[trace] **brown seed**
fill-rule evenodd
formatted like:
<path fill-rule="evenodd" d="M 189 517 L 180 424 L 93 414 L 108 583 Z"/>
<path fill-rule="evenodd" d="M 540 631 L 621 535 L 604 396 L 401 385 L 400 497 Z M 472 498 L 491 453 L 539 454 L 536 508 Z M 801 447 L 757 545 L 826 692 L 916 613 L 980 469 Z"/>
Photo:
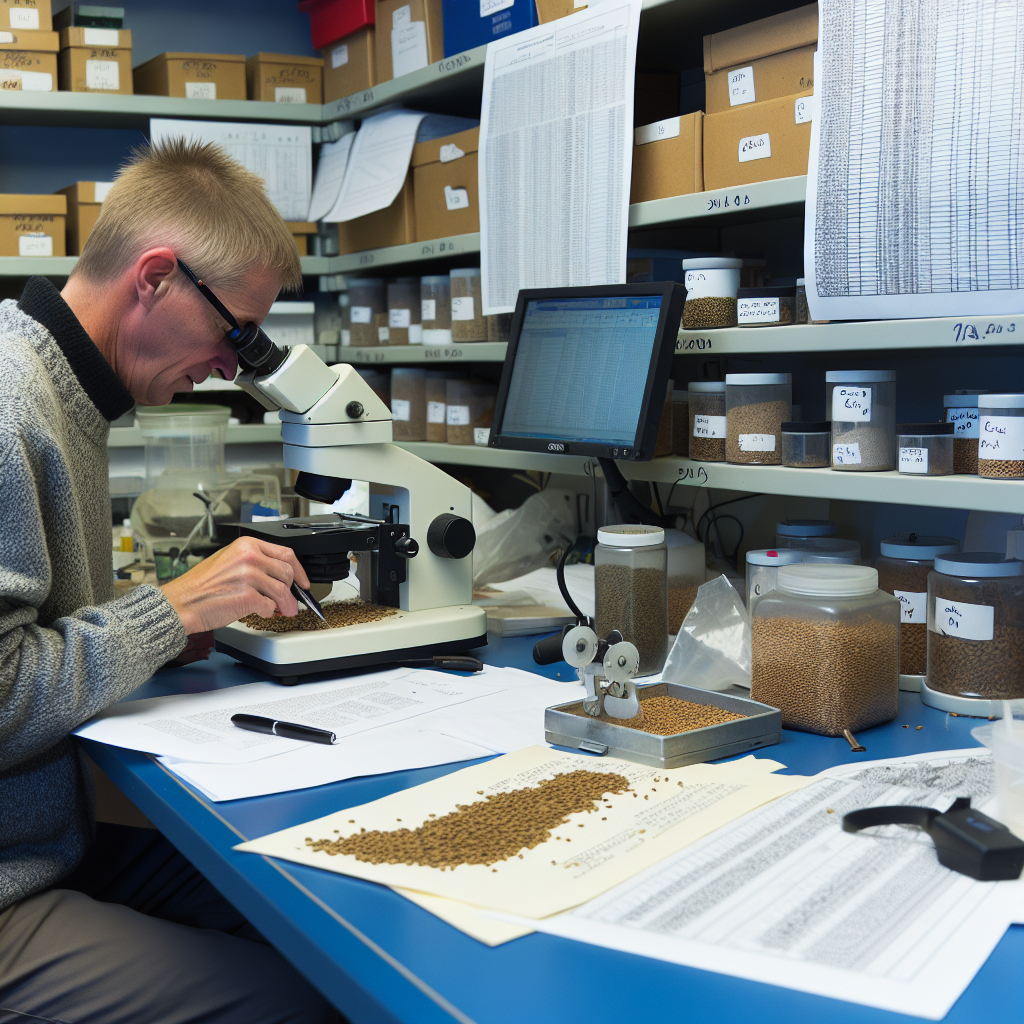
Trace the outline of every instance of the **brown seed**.
<path fill-rule="evenodd" d="M 629 720 L 619 720 L 602 713 L 598 720 L 658 735 L 673 735 L 744 717 L 709 705 L 697 704 L 666 695 L 644 697 L 641 692 L 641 710 L 638 716 Z M 563 709 L 568 712 L 580 716 L 586 715 L 581 704 Z"/>
<path fill-rule="evenodd" d="M 916 730 L 919 731 L 923 729 L 923 727 L 922 725 L 918 725 L 917 727 L 916 725 Z"/>
<path fill-rule="evenodd" d="M 732 327 L 737 325 L 737 302 L 735 298 L 707 296 L 685 300 L 681 327 L 687 330 L 697 330 L 716 327 Z"/>
<path fill-rule="evenodd" d="M 322 605 L 326 624 L 310 610 L 302 608 L 295 617 L 277 616 L 268 618 L 252 614 L 244 617 L 238 621 L 254 629 L 278 633 L 330 629 L 377 621 L 396 614 L 396 609 L 353 600 Z"/>
<path fill-rule="evenodd" d="M 600 636 L 606 636 L 614 629 L 619 630 L 625 640 L 636 645 L 639 656 L 639 673 L 644 674 L 660 670 L 664 663 L 668 645 L 668 617 L 666 576 L 659 568 L 631 568 L 625 565 L 601 564 L 595 569 L 595 589 L 597 614 L 595 628 Z"/>
<path fill-rule="evenodd" d="M 782 460 L 782 447 L 781 424 L 791 419 L 792 409 L 789 402 L 777 400 L 768 402 L 752 403 L 732 408 L 727 415 L 726 461 L 733 464 L 780 465 Z M 775 439 L 775 450 L 770 452 L 741 450 L 739 439 L 741 434 L 758 434 L 773 435 Z"/>

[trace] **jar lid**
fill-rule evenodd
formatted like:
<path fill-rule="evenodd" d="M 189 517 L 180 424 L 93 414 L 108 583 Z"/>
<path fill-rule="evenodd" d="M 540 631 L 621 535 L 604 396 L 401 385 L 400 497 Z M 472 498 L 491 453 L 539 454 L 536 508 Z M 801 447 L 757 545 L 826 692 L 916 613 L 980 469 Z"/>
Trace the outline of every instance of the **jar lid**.
<path fill-rule="evenodd" d="M 857 565 L 859 561 L 859 553 L 850 550 L 835 552 L 830 552 L 813 549 L 801 550 L 802 557 L 801 561 L 805 564 L 834 564 Z"/>
<path fill-rule="evenodd" d="M 725 382 L 715 381 L 702 381 L 700 382 L 690 382 L 687 387 L 689 392 L 704 393 L 725 393 Z"/>
<path fill-rule="evenodd" d="M 832 521 L 805 519 L 790 519 L 776 524 L 776 533 L 781 536 L 790 537 L 829 537 L 835 535 L 837 528 L 836 523 Z"/>
<path fill-rule="evenodd" d="M 812 553 L 819 554 L 851 555 L 857 562 L 861 553 L 861 547 L 859 541 L 827 536 L 814 539 L 813 544 L 804 550 L 805 555 Z M 803 561 L 809 561 L 806 556 Z"/>
<path fill-rule="evenodd" d="M 445 274 L 446 275 L 425 275 L 420 278 L 421 284 L 426 285 L 431 287 L 443 285 L 447 285 L 449 282 L 449 275 Z"/>
<path fill-rule="evenodd" d="M 927 436 L 953 434 L 955 429 L 955 423 L 935 422 L 929 423 L 919 423 L 897 424 L 897 434 L 903 436 Z"/>
<path fill-rule="evenodd" d="M 792 383 L 792 375 L 788 373 L 727 373 L 725 383 L 731 386 L 764 385 L 783 385 Z"/>
<path fill-rule="evenodd" d="M 747 564 L 767 566 L 792 564 L 802 562 L 802 553 L 796 549 L 763 549 L 749 550 L 746 554 Z"/>
<path fill-rule="evenodd" d="M 881 556 L 917 560 L 932 560 L 937 556 L 959 551 L 959 542 L 950 537 L 919 535 L 912 533 L 909 538 L 892 537 L 880 543 Z"/>
<path fill-rule="evenodd" d="M 979 404 L 979 399 L 988 393 L 982 392 L 974 393 L 958 393 L 944 396 L 943 401 L 944 408 L 977 408 Z"/>
<path fill-rule="evenodd" d="M 623 524 L 606 526 L 598 529 L 598 543 L 606 545 L 629 548 L 645 546 L 653 546 L 665 543 L 665 532 L 662 528 L 644 525 Z"/>
<path fill-rule="evenodd" d="M 802 434 L 830 433 L 832 424 L 828 421 L 805 422 L 795 421 L 788 421 L 781 424 L 781 432 L 785 433 Z"/>
<path fill-rule="evenodd" d="M 1024 394 L 985 394 L 979 404 L 979 408 L 989 409 L 1006 408 L 1024 408 Z"/>
<path fill-rule="evenodd" d="M 737 298 L 780 298 L 795 297 L 796 291 L 796 285 L 790 286 L 765 286 L 745 288 L 738 289 Z"/>
<path fill-rule="evenodd" d="M 450 271 L 450 277 L 463 277 L 470 278 L 479 277 L 481 273 L 480 268 L 458 268 Z"/>
<path fill-rule="evenodd" d="M 699 257 L 682 260 L 682 270 L 716 269 L 735 270 L 743 269 L 743 259 L 720 257 Z"/>
<path fill-rule="evenodd" d="M 960 552 L 936 557 L 934 566 L 935 570 L 945 575 L 967 577 L 1011 577 L 1024 575 L 1024 562 L 1016 560 L 1007 560 L 1003 554 L 996 552 Z"/>
<path fill-rule="evenodd" d="M 878 589 L 878 575 L 875 569 L 865 566 L 837 564 L 800 564 L 779 567 L 778 588 L 800 595 L 828 597 L 851 597 L 869 594 Z"/>
<path fill-rule="evenodd" d="M 843 371 L 826 371 L 826 383 L 860 383 L 889 382 L 897 380 L 895 371 L 885 370 L 847 370 Z"/>

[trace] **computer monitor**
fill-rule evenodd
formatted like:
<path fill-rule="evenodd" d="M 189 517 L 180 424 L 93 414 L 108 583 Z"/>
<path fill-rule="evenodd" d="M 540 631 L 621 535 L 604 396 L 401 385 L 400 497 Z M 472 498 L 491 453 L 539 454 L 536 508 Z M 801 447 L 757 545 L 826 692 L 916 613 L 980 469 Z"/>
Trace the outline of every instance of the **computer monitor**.
<path fill-rule="evenodd" d="M 520 291 L 510 327 L 510 337 L 497 399 L 490 445 L 497 448 L 641 461 L 652 458 L 685 295 L 683 287 L 670 281 L 652 283 Z"/>

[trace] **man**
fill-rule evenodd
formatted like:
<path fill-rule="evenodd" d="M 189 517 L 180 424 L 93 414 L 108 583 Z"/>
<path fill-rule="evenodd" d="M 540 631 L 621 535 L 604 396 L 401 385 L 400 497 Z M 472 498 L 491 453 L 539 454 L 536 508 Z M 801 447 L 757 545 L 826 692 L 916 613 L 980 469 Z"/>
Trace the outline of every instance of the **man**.
<path fill-rule="evenodd" d="M 291 582 L 309 583 L 291 550 L 249 538 L 238 540 L 161 589 L 145 585 L 115 599 L 112 581 L 107 450 L 109 424 L 136 404 L 162 405 L 218 370 L 230 380 L 237 365 L 219 316 L 177 266 L 178 258 L 209 282 L 240 323 L 263 321 L 279 291 L 302 285 L 297 248 L 259 179 L 214 147 L 177 142 L 137 152 L 113 185 L 80 260 L 61 293 L 43 278 L 31 278 L 20 301 L 0 303 L 0 803 L 0 1006 L 22 1019 L 97 1024 L 176 1024 L 191 1021 L 269 1024 L 336 1020 L 336 1014 L 269 945 L 233 934 L 250 927 L 155 831 L 122 830 L 118 844 L 107 829 L 94 846 L 91 777 L 69 733 L 95 713 L 127 696 L 185 647 L 187 635 L 219 627 L 250 613 L 295 615 Z"/>

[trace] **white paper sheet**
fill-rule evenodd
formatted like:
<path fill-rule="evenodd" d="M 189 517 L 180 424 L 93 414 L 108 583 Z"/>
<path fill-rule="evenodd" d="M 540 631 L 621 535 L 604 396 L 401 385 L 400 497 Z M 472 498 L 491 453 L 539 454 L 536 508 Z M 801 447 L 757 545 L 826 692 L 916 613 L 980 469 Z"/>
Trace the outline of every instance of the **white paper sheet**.
<path fill-rule="evenodd" d="M 180 120 L 152 118 L 150 122 L 150 137 L 153 144 L 173 137 L 218 144 L 227 154 L 264 179 L 271 200 L 285 221 L 305 222 L 310 203 L 312 171 L 311 128 L 307 126 Z"/>
<path fill-rule="evenodd" d="M 818 320 L 1016 314 L 1024 302 L 1024 150 L 1021 144 L 1020 100 L 1024 86 L 1024 17 L 1020 2 L 993 3 L 988 0 L 819 0 L 818 65 L 814 77 L 819 111 L 812 124 L 805 234 L 805 266 L 811 318 Z"/>
<path fill-rule="evenodd" d="M 558 588 L 555 568 L 543 567 L 518 578 L 494 584 L 488 584 L 489 589 L 510 593 L 521 591 L 535 599 L 538 604 L 554 607 L 566 607 Z M 592 617 L 595 613 L 595 599 L 594 566 L 583 563 L 565 566 L 565 578 L 570 594 L 584 614 Z"/>
<path fill-rule="evenodd" d="M 608 0 L 572 17 L 536 27 L 488 44 L 484 78 L 479 155 L 482 296 L 485 315 L 512 311 L 521 288 L 598 285 L 624 282 L 633 133 L 633 96 L 640 0 Z"/>
<path fill-rule="evenodd" d="M 325 143 L 321 146 L 314 185 L 307 218 L 308 222 L 314 223 L 325 219 L 334 207 L 339 196 L 344 175 L 352 145 L 356 132 L 349 132 L 334 142 Z"/>

